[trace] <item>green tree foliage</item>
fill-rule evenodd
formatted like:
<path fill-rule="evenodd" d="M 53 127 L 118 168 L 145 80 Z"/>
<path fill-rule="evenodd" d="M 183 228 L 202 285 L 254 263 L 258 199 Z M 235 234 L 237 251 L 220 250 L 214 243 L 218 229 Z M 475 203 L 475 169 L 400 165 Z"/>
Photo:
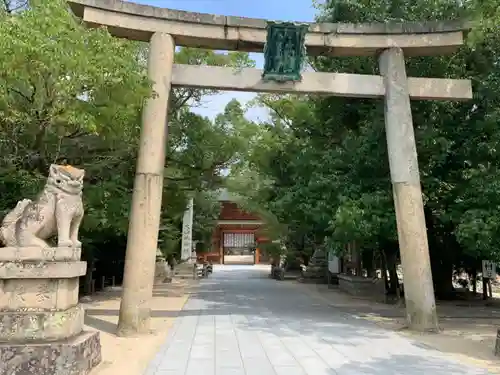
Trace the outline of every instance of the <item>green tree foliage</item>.
<path fill-rule="evenodd" d="M 0 213 L 6 213 L 21 198 L 31 198 L 42 189 L 50 163 L 72 164 L 86 169 L 84 195 L 86 214 L 81 231 L 87 254 L 95 249 L 101 258 L 117 249 L 122 256 L 125 244 L 141 120 L 141 109 L 145 99 L 153 93 L 147 75 L 147 61 L 148 45 L 114 38 L 104 29 L 87 29 L 71 14 L 64 0 L 29 1 L 5 1 L 0 4 L 0 140 Z M 199 105 L 204 96 L 216 92 L 187 89 L 173 89 L 169 110 L 169 135 L 160 239 L 164 252 L 171 253 L 179 250 L 182 215 L 189 195 L 195 194 L 196 219 L 195 240 L 209 242 L 219 204 L 210 192 L 222 184 L 222 172 L 232 161 L 240 143 L 238 131 L 188 111 L 191 106 Z M 176 63 L 201 64 L 238 67 L 254 65 L 245 53 L 216 53 L 212 51 L 184 48 L 175 53 Z"/>
<path fill-rule="evenodd" d="M 288 244 L 307 253 L 327 239 L 327 245 L 341 254 L 352 240 L 364 253 L 388 258 L 397 256 L 397 238 L 384 130 L 383 103 L 376 100 L 288 95 L 282 96 L 265 94 L 256 100 L 271 111 L 270 124 L 262 124 L 270 131 L 265 140 L 256 145 L 248 159 L 261 180 L 262 201 L 258 203 L 273 212 L 281 223 L 288 226 Z M 438 296 L 449 296 L 451 291 L 451 274 L 453 267 L 464 266 L 474 270 L 482 258 L 500 260 L 500 255 L 495 244 L 500 238 L 498 164 L 499 78 L 500 32 L 498 28 L 488 28 L 475 24 L 469 43 L 452 56 L 407 58 L 408 76 L 463 78 L 472 79 L 474 100 L 463 102 L 449 102 L 413 101 L 412 106 L 434 279 Z M 360 1 L 332 0 L 319 5 L 318 21 L 327 22 L 370 22 L 477 19 L 477 11 L 483 3 L 479 1 L 458 2 L 450 0 L 386 1 L 364 0 Z M 334 58 L 322 56 L 310 59 L 311 66 L 318 71 L 378 74 L 377 60 L 373 58 Z M 492 8 L 482 9 L 491 14 L 496 9 L 491 1 Z M 246 185 L 256 186 L 255 178 Z"/>

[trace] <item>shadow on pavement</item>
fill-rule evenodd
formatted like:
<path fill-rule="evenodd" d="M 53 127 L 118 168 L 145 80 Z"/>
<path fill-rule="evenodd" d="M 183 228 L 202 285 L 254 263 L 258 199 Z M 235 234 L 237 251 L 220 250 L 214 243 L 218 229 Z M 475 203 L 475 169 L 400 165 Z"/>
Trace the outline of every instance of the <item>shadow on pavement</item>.
<path fill-rule="evenodd" d="M 299 362 L 307 364 L 307 351 L 311 349 L 315 356 L 321 357 L 324 367 L 304 368 L 307 374 L 316 375 L 361 375 L 365 374 L 378 375 L 408 375 L 428 373 L 438 375 L 458 374 L 469 375 L 493 374 L 498 372 L 489 372 L 483 368 L 458 363 L 447 355 L 392 331 L 383 329 L 372 322 L 357 318 L 343 309 L 338 309 L 311 297 L 301 289 L 291 288 L 283 284 L 267 278 L 268 271 L 264 268 L 260 269 L 233 266 L 215 268 L 210 278 L 202 281 L 199 288 L 191 292 L 190 298 L 182 311 L 169 311 L 167 306 L 162 310 L 152 311 L 153 316 L 179 317 L 194 316 L 213 316 L 217 332 L 218 317 L 230 317 L 233 327 L 242 332 L 255 332 L 260 337 L 273 337 L 284 343 L 288 343 L 301 346 L 295 354 L 304 355 L 304 360 Z M 118 310 L 87 309 L 86 323 L 92 326 L 102 324 L 98 316 L 118 315 Z"/>

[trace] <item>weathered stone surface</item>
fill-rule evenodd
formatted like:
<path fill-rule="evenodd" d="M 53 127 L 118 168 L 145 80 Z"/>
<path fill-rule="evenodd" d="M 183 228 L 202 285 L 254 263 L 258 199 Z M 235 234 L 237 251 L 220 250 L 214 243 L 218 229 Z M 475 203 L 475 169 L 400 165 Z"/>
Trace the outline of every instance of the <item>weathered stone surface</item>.
<path fill-rule="evenodd" d="M 123 290 L 120 308 L 118 327 L 116 332 L 118 336 L 127 336 L 150 332 L 150 301 L 152 297 L 154 268 L 155 264 L 155 253 L 158 247 L 158 235 L 160 224 L 165 162 L 165 146 L 168 136 L 168 127 L 164 121 L 167 117 L 170 99 L 172 66 L 175 54 L 175 41 L 171 35 L 164 33 L 156 33 L 149 39 L 148 76 L 153 83 L 153 90 L 157 94 L 146 101 L 142 114 L 143 119 L 139 152 L 137 158 L 137 165 L 130 214 L 130 220 L 127 243 L 125 268 L 123 278 Z"/>
<path fill-rule="evenodd" d="M 362 297 L 375 297 L 380 296 L 381 299 L 384 295 L 385 287 L 382 279 L 374 279 L 357 276 L 353 276 L 349 275 L 339 274 L 338 277 L 338 288 L 342 291 L 351 295 Z"/>
<path fill-rule="evenodd" d="M 155 272 L 154 281 L 155 285 L 158 284 L 166 283 L 171 282 L 172 278 L 172 272 L 170 267 L 166 261 L 165 260 L 161 260 L 156 262 L 155 267 Z"/>
<path fill-rule="evenodd" d="M 148 42 L 154 33 L 168 33 L 174 37 L 177 45 L 189 47 L 213 49 L 236 50 L 250 52 L 261 52 L 266 42 L 266 29 L 268 20 L 188 12 L 133 3 L 128 1 L 80 0 L 69 0 L 68 2 L 74 13 L 85 21 L 88 26 L 93 27 L 107 26 L 110 33 L 118 37 Z M 470 28 L 468 24 L 459 21 L 453 22 L 392 23 L 348 24 L 327 23 L 309 24 L 305 41 L 309 55 L 360 56 L 374 56 L 380 50 L 394 46 L 402 47 L 408 56 L 453 54 L 464 41 L 463 31 Z"/>
<path fill-rule="evenodd" d="M 59 310 L 64 310 L 74 306 L 78 303 L 78 294 L 79 282 L 78 278 L 72 278 L 68 279 L 10 279 L 0 280 L 0 311 L 36 311 Z"/>
<path fill-rule="evenodd" d="M 78 239 L 78 230 L 84 213 L 82 199 L 84 170 L 69 166 L 51 165 L 46 185 L 36 200 L 25 199 L 18 202 L 15 208 L 4 217 L 0 227 L 0 242 L 8 247 L 0 248 L 0 375 L 85 375 L 102 360 L 99 333 L 82 333 L 84 324 L 84 310 L 78 303 L 79 276 L 86 274 L 86 262 L 81 261 L 81 244 Z M 56 235 L 58 247 L 50 247 L 46 242 Z"/>
<path fill-rule="evenodd" d="M 84 332 L 69 340 L 46 343 L 26 345 L 18 344 L 0 344 L 0 375 L 86 375 L 101 362 L 101 350 L 100 337 L 98 332 Z"/>
<path fill-rule="evenodd" d="M 192 233 L 193 231 L 193 218 L 194 212 L 193 205 L 193 198 L 189 198 L 183 217 L 182 226 L 181 252 L 181 261 L 186 261 L 190 260 L 191 254 L 193 247 Z"/>
<path fill-rule="evenodd" d="M 49 311 L 5 312 L 0 312 L 0 342 L 21 342 L 52 341 L 64 339 L 77 335 L 82 331 L 84 319 L 84 309 L 78 305 L 63 311 Z"/>
<path fill-rule="evenodd" d="M 327 279 L 328 265 L 328 260 L 327 255 L 325 251 L 321 249 L 317 249 L 309 261 L 309 263 L 306 268 L 305 271 L 301 272 L 301 278 L 303 282 L 312 281 L 319 283 L 326 283 Z"/>
<path fill-rule="evenodd" d="M 155 18 L 159 19 L 180 21 L 188 23 L 194 23 L 212 25 L 222 25 L 262 29 L 265 29 L 267 25 L 267 20 L 258 18 L 217 15 L 205 13 L 191 12 L 173 9 L 163 8 L 126 1 L 94 0 L 71 0 L 69 3 L 76 16 L 83 17 L 83 11 L 85 6 L 109 11 Z M 329 32 L 365 34 L 381 34 L 386 33 L 393 34 L 410 33 L 408 34 L 449 32 L 465 30 L 471 27 L 466 22 L 458 20 L 456 21 L 397 22 L 387 22 L 355 24 L 345 23 L 317 23 L 301 22 L 304 24 L 310 24 L 310 28 L 316 32 Z"/>
<path fill-rule="evenodd" d="M 2 261 L 0 264 L 0 279 L 33 279 L 56 278 L 72 278 L 81 276 L 86 274 L 86 262 L 82 261 L 40 262 L 22 262 Z"/>
<path fill-rule="evenodd" d="M 301 82 L 284 82 L 276 83 L 262 80 L 262 69 L 244 68 L 237 71 L 229 67 L 203 66 L 179 64 L 174 64 L 172 80 L 172 85 L 187 87 L 235 91 L 244 91 L 282 93 L 325 94 L 335 96 L 363 98 L 361 97 L 372 98 L 383 97 L 385 93 L 383 78 L 377 75 L 316 72 L 303 72 Z M 470 100 L 472 96 L 472 86 L 469 80 L 441 78 L 408 77 L 408 86 L 410 97 L 417 100 L 440 100 L 444 99 L 463 100 Z"/>
<path fill-rule="evenodd" d="M 24 199 L 18 202 L 15 208 L 10 211 L 4 218 L 0 227 L 0 242 L 6 246 L 19 247 L 30 247 L 35 246 L 43 248 L 49 247 L 47 241 L 56 235 L 58 247 L 81 247 L 81 243 L 78 239 L 79 228 L 84 214 L 82 198 L 83 180 L 86 171 L 67 165 L 60 165 L 52 164 L 49 169 L 49 174 L 45 187 L 39 195 L 36 200 Z"/>
<path fill-rule="evenodd" d="M 0 248 L 0 262 L 11 261 L 11 262 L 30 261 L 79 261 L 81 257 L 81 248 L 69 247 L 55 247 L 43 248 L 34 246 L 36 247 L 8 247 Z"/>
<path fill-rule="evenodd" d="M 329 32 L 339 34 L 420 34 L 451 32 L 466 30 L 470 27 L 466 22 L 459 20 L 454 21 L 437 21 L 415 22 L 390 22 L 354 23 L 326 23 L 312 24 L 309 31 Z"/>
<path fill-rule="evenodd" d="M 197 273 L 195 269 L 196 264 L 185 262 L 180 264 L 179 264 L 175 267 L 174 272 L 174 277 L 180 279 L 191 279 L 196 278 Z"/>
<path fill-rule="evenodd" d="M 386 87 L 385 106 L 385 124 L 390 171 L 393 188 L 398 238 L 404 278 L 407 319 L 410 328 L 420 331 L 438 331 L 438 322 L 431 269 L 423 200 L 421 189 L 417 153 L 405 63 L 405 54 L 401 48 L 390 48 L 380 53 L 379 66 Z"/>

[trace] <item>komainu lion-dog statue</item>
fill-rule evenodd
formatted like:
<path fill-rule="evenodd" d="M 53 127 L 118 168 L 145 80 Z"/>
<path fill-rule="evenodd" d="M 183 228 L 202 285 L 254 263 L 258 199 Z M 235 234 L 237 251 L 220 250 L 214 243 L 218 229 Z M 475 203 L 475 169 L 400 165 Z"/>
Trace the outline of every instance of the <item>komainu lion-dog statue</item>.
<path fill-rule="evenodd" d="M 18 202 L 15 208 L 6 215 L 0 228 L 0 242 L 9 247 L 51 247 L 46 241 L 57 234 L 57 247 L 81 247 L 81 243 L 78 239 L 79 228 L 84 214 L 82 198 L 83 182 L 85 171 L 71 166 L 66 166 L 51 164 L 49 171 L 49 175 L 44 189 L 35 201 L 24 199 Z"/>

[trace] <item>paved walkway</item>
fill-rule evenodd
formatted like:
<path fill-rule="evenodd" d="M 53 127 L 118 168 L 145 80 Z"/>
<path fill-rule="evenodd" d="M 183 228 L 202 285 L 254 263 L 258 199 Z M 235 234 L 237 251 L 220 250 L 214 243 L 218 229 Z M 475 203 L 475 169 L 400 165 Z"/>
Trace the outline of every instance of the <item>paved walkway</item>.
<path fill-rule="evenodd" d="M 267 278 L 268 270 L 255 266 L 217 266 L 210 278 L 201 282 L 200 290 L 187 303 L 175 323 L 170 335 L 146 371 L 145 375 L 370 375 L 412 375 L 428 373 L 434 375 L 472 375 L 493 374 L 485 370 L 456 363 L 449 355 L 422 346 L 394 332 L 383 330 L 369 322 L 360 320 L 320 302 L 303 293 L 286 282 L 278 282 Z"/>

